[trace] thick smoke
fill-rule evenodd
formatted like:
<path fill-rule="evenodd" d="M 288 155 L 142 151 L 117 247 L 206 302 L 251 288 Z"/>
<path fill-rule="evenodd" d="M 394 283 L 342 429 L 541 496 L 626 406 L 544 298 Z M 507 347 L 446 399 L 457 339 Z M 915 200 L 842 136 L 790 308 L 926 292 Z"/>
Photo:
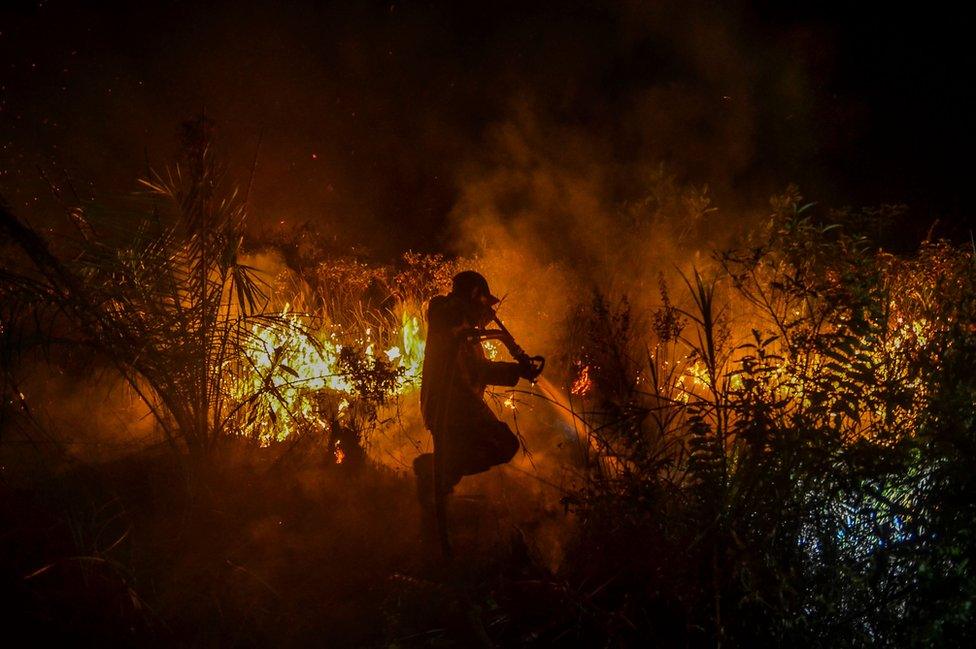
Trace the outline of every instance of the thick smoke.
<path fill-rule="evenodd" d="M 77 18 L 60 22 L 58 44 L 29 57 L 19 51 L 13 87 L 34 89 L 11 100 L 6 112 L 20 116 L 5 132 L 0 189 L 36 219 L 45 182 L 28 182 L 26 171 L 41 167 L 59 181 L 70 175 L 84 199 L 91 179 L 97 197 L 131 191 L 136 177 L 172 158 L 178 122 L 203 110 L 217 122 L 220 147 L 231 154 L 231 171 L 245 187 L 257 151 L 251 199 L 255 240 L 310 222 L 333 250 L 367 250 L 375 262 L 389 261 L 409 249 L 448 252 L 472 259 L 505 301 L 499 312 L 526 350 L 558 359 L 573 312 L 596 289 L 630 297 L 640 310 L 656 302 L 658 279 L 708 262 L 709 251 L 728 242 L 749 218 L 747 206 L 793 179 L 786 147 L 809 148 L 810 99 L 805 67 L 809 46 L 765 33 L 747 13 L 697 2 L 648 7 L 633 5 L 536 7 L 486 5 L 478 9 L 393 3 L 363 8 L 234 3 L 203 11 L 167 5 L 148 27 L 139 11 L 121 10 L 111 18 L 87 19 L 88 10 L 58 9 Z M 513 519 L 536 521 L 535 537 L 550 566 L 558 564 L 565 529 L 554 513 L 560 492 L 538 479 L 558 481 L 557 469 L 575 444 L 566 423 L 538 397 L 519 395 L 518 425 L 533 456 L 462 484 L 462 491 L 485 492 L 509 506 Z M 280 259 L 267 254 L 253 262 L 274 277 L 283 267 Z M 47 30 L 51 23 L 42 15 L 19 26 L 25 34 Z M 533 506 L 550 513 L 534 517 L 524 512 Z M 59 98 L 38 105 L 36 93 Z M 560 366 L 554 362 L 552 378 L 561 383 Z M 87 31 L 72 27 L 88 19 Z M 425 443 L 420 429 L 411 439 Z"/>
<path fill-rule="evenodd" d="M 742 25 L 729 15 L 704 15 L 695 8 L 686 11 L 624 10 L 617 26 L 621 50 L 610 56 L 603 52 L 572 62 L 578 72 L 575 82 L 526 83 L 508 100 L 503 116 L 485 127 L 479 146 L 456 173 L 459 195 L 449 217 L 455 250 L 486 274 L 495 293 L 506 298 L 498 311 L 525 349 L 551 358 L 550 377 L 563 398 L 571 380 L 565 360 L 573 354 L 569 332 L 579 308 L 586 308 L 596 292 L 629 299 L 638 323 L 660 300 L 660 280 L 668 281 L 679 304 L 686 297 L 680 277 L 696 268 L 708 272 L 713 252 L 734 243 L 737 236 L 766 212 L 768 194 L 779 189 L 773 176 L 760 180 L 754 174 L 770 87 L 775 87 L 785 103 L 803 103 L 803 73 L 789 63 L 763 61 L 737 31 Z M 521 521 L 532 520 L 537 527 L 525 539 L 547 564 L 557 567 L 570 529 L 558 506 L 560 487 L 571 487 L 577 440 L 571 418 L 544 400 L 550 397 L 534 387 L 534 396 L 519 394 L 518 424 L 531 455 L 519 457 L 511 467 L 467 480 L 462 489 L 505 499 L 513 481 L 521 495 Z M 640 65 L 662 66 L 591 114 L 580 109 L 594 90 L 575 83 L 594 84 L 617 61 L 633 55 L 650 40 L 660 49 Z M 500 409 L 510 423 L 516 423 L 513 413 Z"/>
<path fill-rule="evenodd" d="M 497 289 L 509 297 L 501 311 L 532 347 L 550 350 L 571 311 L 595 289 L 628 296 L 643 307 L 656 300 L 659 278 L 708 264 L 710 252 L 730 244 L 735 234 L 764 212 L 765 199 L 793 179 L 759 171 L 767 162 L 759 157 L 767 143 L 770 116 L 784 110 L 797 125 L 807 121 L 804 108 L 809 102 L 804 70 L 796 59 L 773 57 L 774 43 L 751 41 L 742 16 L 694 3 L 686 7 L 619 7 L 611 23 L 613 50 L 591 50 L 582 38 L 580 55 L 560 64 L 540 53 L 545 64 L 530 70 L 507 101 L 502 116 L 485 127 L 479 144 L 456 173 L 459 195 L 450 214 L 456 249 L 463 255 L 477 258 Z M 608 80 L 632 76 L 627 83 L 607 88 Z M 537 83 L 549 65 L 555 77 Z M 558 38 L 543 30 L 541 39 Z"/>
<path fill-rule="evenodd" d="M 110 367 L 100 367 L 97 360 L 87 359 L 84 369 L 67 369 L 68 363 L 54 364 L 35 359 L 30 363 L 25 363 L 15 387 L 21 400 L 13 410 L 14 415 L 8 423 L 13 424 L 6 432 L 15 445 L 38 448 L 49 454 L 62 448 L 67 456 L 84 462 L 103 461 L 121 457 L 141 448 L 165 443 L 162 434 L 157 428 L 149 409 L 117 374 Z"/>

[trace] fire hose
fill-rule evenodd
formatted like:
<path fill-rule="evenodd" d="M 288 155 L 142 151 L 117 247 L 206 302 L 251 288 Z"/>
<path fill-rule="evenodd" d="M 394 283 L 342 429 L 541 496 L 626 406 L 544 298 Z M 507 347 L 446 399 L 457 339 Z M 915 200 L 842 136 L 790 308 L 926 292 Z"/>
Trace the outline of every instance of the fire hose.
<path fill-rule="evenodd" d="M 534 384 L 545 368 L 546 359 L 540 355 L 531 356 L 520 346 L 516 342 L 514 338 L 502 321 L 493 312 L 492 319 L 498 329 L 486 329 L 478 331 L 477 336 L 478 340 L 497 340 L 504 344 L 514 360 L 528 369 L 531 377 L 530 381 Z"/>

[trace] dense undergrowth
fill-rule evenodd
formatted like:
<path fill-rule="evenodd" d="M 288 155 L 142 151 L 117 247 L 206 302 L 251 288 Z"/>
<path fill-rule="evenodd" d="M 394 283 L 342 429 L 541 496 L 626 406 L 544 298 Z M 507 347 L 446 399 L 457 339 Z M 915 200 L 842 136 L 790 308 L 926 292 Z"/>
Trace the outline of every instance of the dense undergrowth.
<path fill-rule="evenodd" d="M 246 196 L 228 191 L 198 124 L 188 132 L 183 170 L 147 183 L 153 205 L 132 227 L 110 229 L 117 217 L 97 219 L 90 206 L 70 212 L 77 230 L 68 244 L 52 242 L 5 210 L 0 282 L 3 372 L 0 573 L 6 627 L 33 639 L 146 646 L 646 646 L 963 646 L 974 636 L 976 529 L 976 270 L 972 248 L 927 240 L 912 254 L 892 255 L 871 238 L 885 212 L 826 213 L 790 193 L 775 200 L 770 218 L 736 247 L 660 289 L 656 311 L 641 312 L 646 296 L 613 295 L 596 287 L 569 320 L 551 381 L 566 388 L 577 445 L 560 456 L 562 482 L 510 468 L 466 481 L 451 510 L 458 558 L 446 563 L 422 539 L 412 481 L 377 439 L 385 426 L 402 426 L 401 404 L 417 397 L 404 389 L 410 336 L 423 334 L 407 317 L 447 283 L 456 265 L 440 257 L 409 255 L 395 268 L 335 259 L 305 236 L 270 243 L 287 267 L 289 306 L 282 311 L 280 283 L 262 281 L 245 259 Z M 107 458 L 81 457 L 70 446 L 86 423 L 52 434 L 18 386 L 36 366 L 83 383 L 97 370 L 120 378 L 141 396 L 158 443 Z M 307 339 L 307 355 L 337 342 L 329 381 L 310 382 L 291 347 Z"/>
<path fill-rule="evenodd" d="M 582 519 L 579 552 L 570 563 L 583 580 L 610 580 L 601 597 L 633 628 L 656 635 L 666 644 L 765 646 L 964 646 L 974 635 L 973 492 L 976 304 L 973 250 L 926 241 L 914 256 L 892 257 L 847 224 L 819 222 L 813 209 L 788 196 L 747 246 L 720 255 L 721 269 L 706 280 L 696 272 L 686 283 L 690 308 L 673 307 L 664 287 L 661 309 L 652 317 L 650 338 L 634 326 L 628 303 L 595 297 L 574 337 L 588 375 L 581 408 L 588 423 L 590 461 L 585 488 L 567 500 Z"/>

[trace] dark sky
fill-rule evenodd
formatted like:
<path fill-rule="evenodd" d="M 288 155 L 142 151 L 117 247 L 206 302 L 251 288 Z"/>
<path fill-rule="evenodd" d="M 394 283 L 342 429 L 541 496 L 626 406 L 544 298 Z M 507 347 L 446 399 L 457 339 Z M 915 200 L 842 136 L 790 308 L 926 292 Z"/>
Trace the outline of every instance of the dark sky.
<path fill-rule="evenodd" d="M 71 176 L 80 193 L 102 197 L 135 190 L 135 178 L 172 160 L 179 123 L 204 109 L 219 125 L 220 146 L 243 181 L 261 138 L 253 203 L 257 226 L 310 221 L 344 245 L 361 244 L 381 255 L 444 247 L 450 239 L 450 216 L 466 183 L 496 166 L 522 164 L 506 133 L 541 132 L 550 158 L 559 159 L 562 145 L 580 157 L 604 161 L 621 180 L 607 190 L 625 201 L 640 195 L 640 170 L 661 162 L 684 183 L 708 184 L 717 204 L 733 212 L 757 204 L 792 181 L 809 197 L 832 206 L 907 203 L 918 229 L 940 218 L 946 233 L 965 234 L 969 223 L 968 186 L 973 170 L 974 55 L 964 19 L 945 7 L 898 9 L 893 2 L 851 10 L 848 3 L 532 3 L 384 2 L 316 3 L 148 1 L 127 3 L 7 2 L 0 11 L 0 190 L 18 213 L 35 219 L 53 208 L 39 178 Z"/>

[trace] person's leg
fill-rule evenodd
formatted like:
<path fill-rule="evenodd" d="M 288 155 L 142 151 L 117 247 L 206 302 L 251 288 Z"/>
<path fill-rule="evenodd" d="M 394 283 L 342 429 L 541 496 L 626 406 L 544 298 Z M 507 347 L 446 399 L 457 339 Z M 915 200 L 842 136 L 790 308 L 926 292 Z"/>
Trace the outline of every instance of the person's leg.
<path fill-rule="evenodd" d="M 435 479 L 439 485 L 440 492 L 445 495 L 451 493 L 463 475 L 460 471 L 457 457 L 458 453 L 453 450 L 454 445 L 444 442 L 444 438 L 439 436 L 440 443 L 435 443 L 436 453 L 424 453 L 413 460 L 413 471 L 416 477 L 417 495 L 421 505 L 428 506 L 432 504 L 435 498 Z"/>
<path fill-rule="evenodd" d="M 520 442 L 518 438 L 511 430 L 509 426 L 502 422 L 496 422 L 497 424 L 491 432 L 489 436 L 488 450 L 487 454 L 492 466 L 508 463 L 513 459 L 520 447 Z"/>
<path fill-rule="evenodd" d="M 448 430 L 445 434 L 437 435 L 435 439 L 435 473 L 442 494 L 451 494 L 454 488 L 460 481 L 463 474 L 461 470 L 462 462 L 459 458 L 463 453 L 463 439 L 459 439 L 458 431 Z"/>
<path fill-rule="evenodd" d="M 483 472 L 497 465 L 507 463 L 513 459 L 519 448 L 519 441 L 517 437 L 505 423 L 496 420 L 479 422 L 475 425 L 465 429 L 465 443 L 456 450 L 454 461 L 461 475 L 471 475 Z"/>

